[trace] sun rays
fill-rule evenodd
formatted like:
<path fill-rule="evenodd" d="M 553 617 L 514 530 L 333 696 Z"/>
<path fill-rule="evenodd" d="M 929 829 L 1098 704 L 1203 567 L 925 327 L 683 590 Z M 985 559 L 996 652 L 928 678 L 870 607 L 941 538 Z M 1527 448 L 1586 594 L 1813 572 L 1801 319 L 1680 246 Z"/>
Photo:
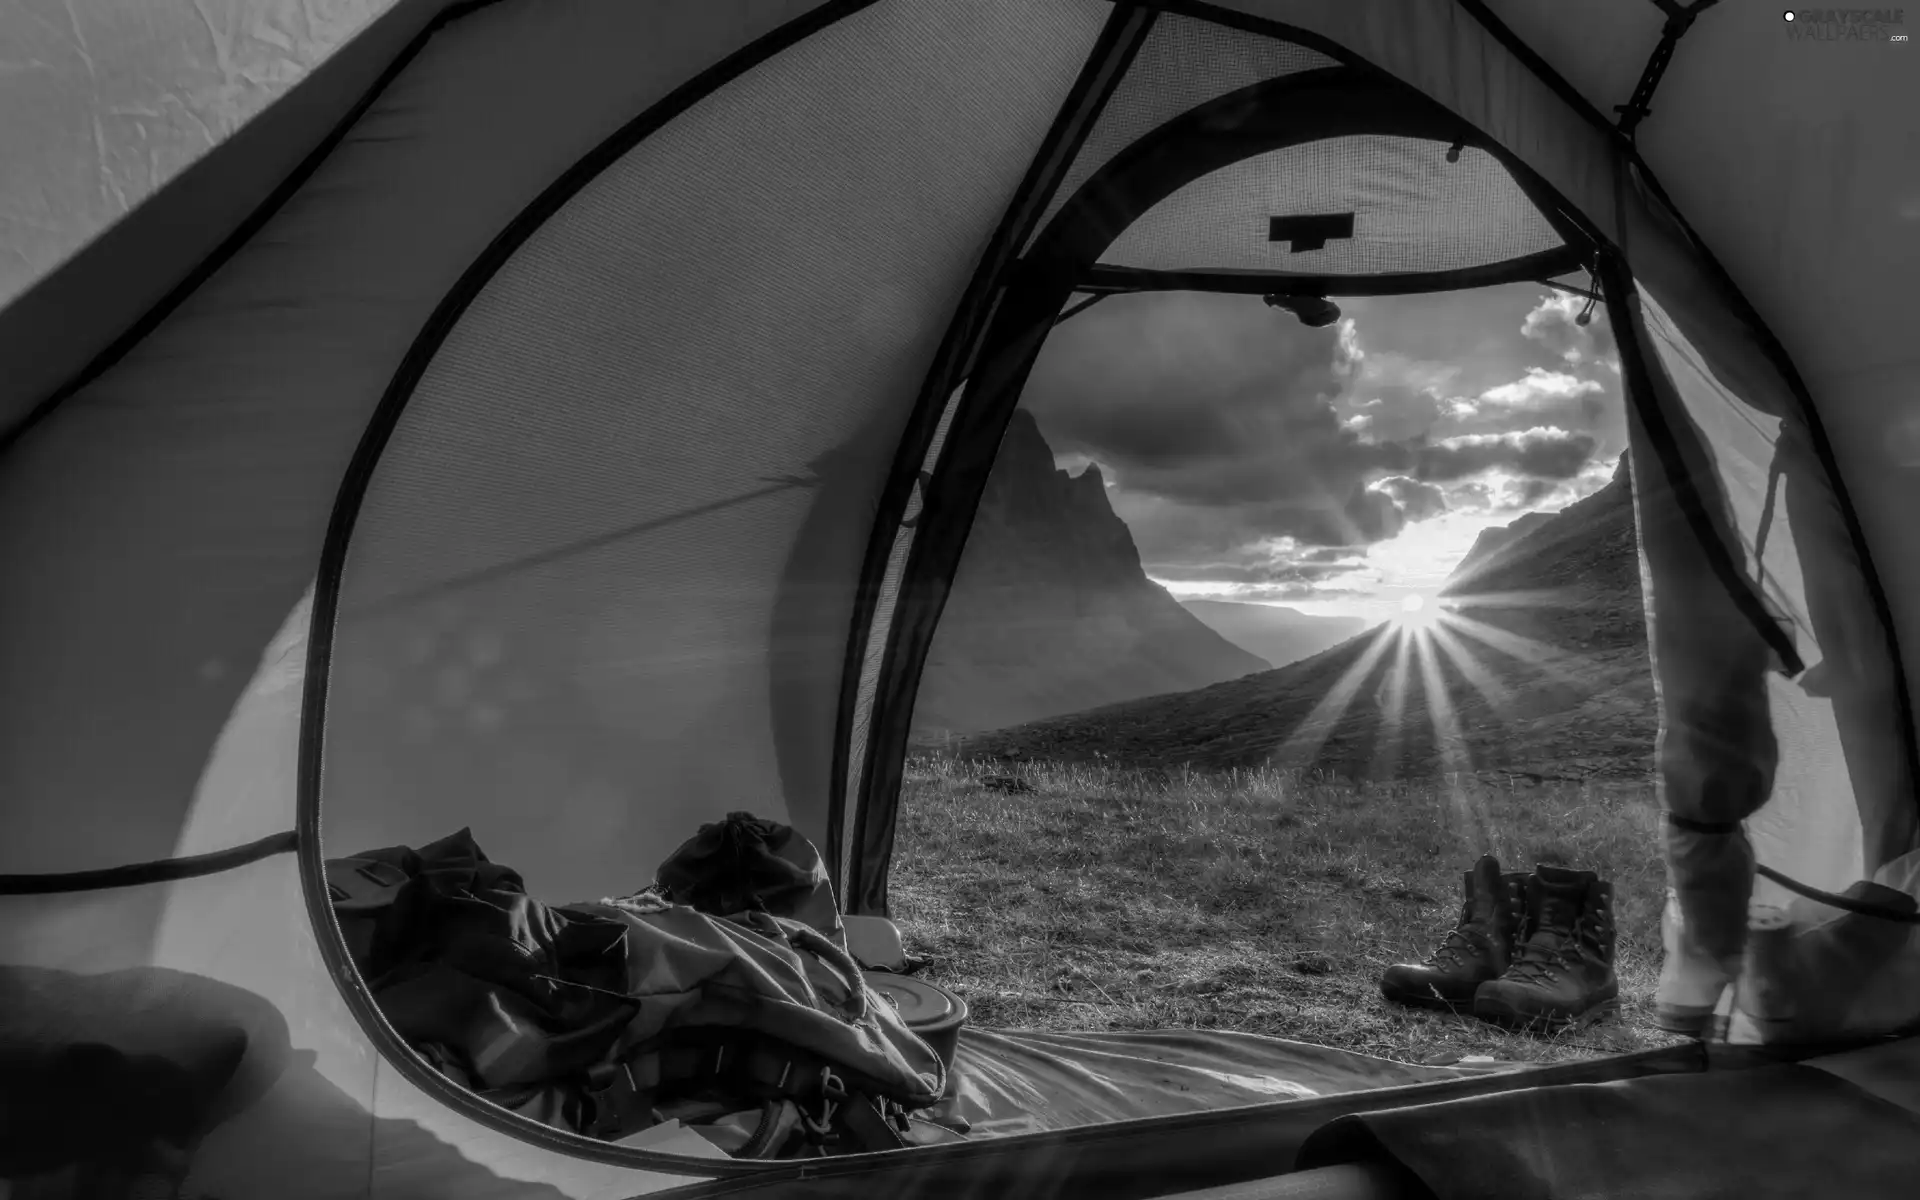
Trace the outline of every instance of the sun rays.
<path fill-rule="evenodd" d="M 1390 778 L 1396 771 L 1410 730 L 1409 698 L 1421 699 L 1441 772 L 1451 779 L 1456 818 L 1469 828 L 1481 821 L 1471 791 L 1459 782 L 1480 767 L 1465 732 L 1461 706 L 1488 713 L 1501 725 L 1518 718 L 1513 689 L 1501 677 L 1516 664 L 1553 681 L 1573 682 L 1578 656 L 1489 622 L 1502 610 L 1529 609 L 1564 610 L 1574 606 L 1564 594 L 1544 591 L 1442 596 L 1418 591 L 1405 594 L 1394 617 L 1375 628 L 1362 649 L 1275 751 L 1272 762 L 1310 767 L 1355 705 L 1377 710 L 1370 767 L 1374 779 Z"/>

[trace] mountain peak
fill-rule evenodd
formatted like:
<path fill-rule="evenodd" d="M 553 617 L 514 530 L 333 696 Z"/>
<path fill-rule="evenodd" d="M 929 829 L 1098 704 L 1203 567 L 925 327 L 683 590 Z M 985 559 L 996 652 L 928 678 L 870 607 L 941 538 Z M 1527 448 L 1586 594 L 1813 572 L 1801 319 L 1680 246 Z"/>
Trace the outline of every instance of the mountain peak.
<path fill-rule="evenodd" d="M 915 726 L 923 731 L 989 729 L 1148 695 L 1186 690 L 1269 669 L 1269 663 L 1229 641 L 1181 606 L 1146 575 L 1130 530 L 1113 510 L 1103 473 L 1093 464 L 1076 475 L 1060 468 L 1033 414 L 1016 408 L 1003 437 L 936 635 L 915 709 Z"/>

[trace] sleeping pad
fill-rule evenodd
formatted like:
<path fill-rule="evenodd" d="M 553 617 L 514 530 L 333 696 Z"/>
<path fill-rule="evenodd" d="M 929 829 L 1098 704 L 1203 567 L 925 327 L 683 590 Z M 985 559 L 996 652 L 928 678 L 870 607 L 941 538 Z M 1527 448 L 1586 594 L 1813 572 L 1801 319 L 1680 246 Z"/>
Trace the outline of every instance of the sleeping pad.
<path fill-rule="evenodd" d="M 798 1130 L 822 1144 L 869 1150 L 909 1131 L 904 1112 L 935 1104 L 947 1084 L 939 1056 L 872 992 L 840 940 L 805 923 L 759 910 L 718 917 L 652 893 L 552 907 L 529 896 L 518 872 L 489 860 L 466 829 L 420 848 L 392 847 L 328 862 L 335 910 L 363 979 L 392 1027 L 441 1074 L 495 1103 L 555 1127 L 614 1141 L 675 1115 L 688 1120 L 764 1105 L 769 1136 L 776 1108 L 789 1114 L 780 1137 Z"/>

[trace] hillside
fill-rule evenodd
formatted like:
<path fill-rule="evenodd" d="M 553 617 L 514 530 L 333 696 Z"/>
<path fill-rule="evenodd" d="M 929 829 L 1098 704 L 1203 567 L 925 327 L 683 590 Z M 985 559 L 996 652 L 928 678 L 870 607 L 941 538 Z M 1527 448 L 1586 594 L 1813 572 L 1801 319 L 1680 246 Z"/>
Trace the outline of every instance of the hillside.
<path fill-rule="evenodd" d="M 1268 662 L 1219 636 L 1146 576 L 1130 531 L 1113 510 L 1097 466 L 1074 477 L 1055 467 L 1053 453 L 1030 414 L 1017 410 L 1001 446 L 929 654 L 915 708 L 914 731 L 919 739 L 998 728 L 1146 696 L 1184 691 L 1271 668 Z"/>
<path fill-rule="evenodd" d="M 1276 667 L 1285 666 L 1340 644 L 1364 630 L 1370 623 L 1361 618 L 1311 616 L 1289 607 L 1265 604 L 1197 599 L 1181 601 L 1182 606 L 1223 637 Z"/>
<path fill-rule="evenodd" d="M 1638 777 L 1650 768 L 1656 718 L 1639 588 L 1631 498 L 1624 461 L 1613 481 L 1595 495 L 1499 539 L 1474 562 L 1471 555 L 1444 590 L 1444 615 L 1433 633 L 1413 634 L 1389 624 L 1286 668 L 1181 693 L 1104 707 L 968 740 L 957 749 L 971 755 L 1215 768 L 1277 766 L 1372 780 L 1428 777 L 1453 770 L 1523 772 L 1557 778 Z"/>
<path fill-rule="evenodd" d="M 1456 579 L 1466 576 L 1483 563 L 1490 565 L 1494 557 L 1526 534 L 1551 519 L 1555 514 L 1538 512 L 1525 514 L 1508 525 L 1492 527 L 1483 530 L 1452 573 Z"/>

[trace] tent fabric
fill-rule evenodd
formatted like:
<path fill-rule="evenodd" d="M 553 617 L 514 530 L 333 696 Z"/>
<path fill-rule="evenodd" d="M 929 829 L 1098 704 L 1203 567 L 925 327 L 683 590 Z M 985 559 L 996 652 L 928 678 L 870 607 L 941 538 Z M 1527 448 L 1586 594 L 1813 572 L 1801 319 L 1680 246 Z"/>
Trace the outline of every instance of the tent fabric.
<path fill-rule="evenodd" d="M 200 1140 L 188 1183 L 208 1195 L 333 1200 L 345 1195 L 455 1197 L 469 1194 L 613 1200 L 688 1179 L 684 1171 L 614 1166 L 507 1135 L 423 1091 L 376 1048 L 323 955 L 321 937 L 337 936 L 330 925 L 315 927 L 297 856 L 282 854 L 231 871 L 166 884 L 65 894 L 0 896 L 0 986 L 8 996 L 38 995 L 39 1003 L 0 1005 L 0 1038 L 65 1020 L 63 1036 L 90 1038 L 143 1053 L 238 1029 L 248 1041 L 228 1113 Z M 263 801 L 278 800 L 264 819 L 292 824 L 310 608 L 291 611 L 247 688 L 195 790 L 180 840 L 187 847 L 219 844 L 233 826 L 261 821 Z"/>
<path fill-rule="evenodd" d="M 1388 1162 L 1408 1169 L 1437 1200 L 1498 1196 L 1529 1200 L 1582 1196 L 1794 1198 L 1819 1195 L 1901 1198 L 1912 1192 L 1912 1150 L 1920 1131 L 1920 1116 L 1809 1064 L 1776 1064 L 1758 1068 L 1504 1092 L 1451 1104 L 1450 1121 L 1434 1121 L 1418 1109 L 1353 1115 L 1328 1124 L 1307 1140 L 1296 1160 L 1302 1169 L 1352 1162 Z"/>
<path fill-rule="evenodd" d="M 334 496 L 379 397 L 436 304 L 500 229 L 601 138 L 731 51 L 741 34 L 763 33 L 807 9 L 709 5 L 669 28 L 626 5 L 565 4 L 540 12 L 503 2 L 475 10 L 434 36 L 244 254 L 234 257 L 129 355 L 8 449 L 0 481 L 0 548 L 35 583 L 0 594 L 0 806 L 6 825 L 0 872 L 80 870 L 216 849 L 291 828 L 291 795 L 278 810 L 264 802 L 210 844 L 182 845 L 178 837 L 195 782 L 259 655 L 314 578 Z M 626 45 L 650 37 L 663 53 L 636 63 Z"/>
<path fill-rule="evenodd" d="M 1288 1171 L 1299 1149 L 1316 1130 L 1349 1114 L 1413 1108 L 1440 1112 L 1457 1101 L 1514 1090 L 1699 1072 L 1706 1061 L 1696 1044 L 1584 1063 L 1565 1063 L 1522 1072 L 1496 1070 L 1416 1084 L 1225 1108 L 1146 1120 L 1116 1121 L 929 1149 L 860 1162 L 847 1161 L 787 1166 L 754 1177 L 667 1193 L 671 1200 L 703 1194 L 818 1197 L 881 1195 L 960 1200 L 1051 1198 L 1055 1200 L 1135 1200 L 1259 1180 Z"/>
<path fill-rule="evenodd" d="M 45 275 L 0 315 L 0 873 L 41 876 L 214 852 L 299 830 L 298 850 L 192 879 L 63 894 L 0 895 L 0 967 L 8 990 L 134 1044 L 196 1021 L 247 1035 L 233 1110 L 206 1131 L 189 1182 L 214 1195 L 631 1195 L 756 1168 L 584 1144 L 428 1090 L 349 970 L 313 889 L 323 844 L 380 844 L 497 820 L 538 890 L 622 890 L 702 820 L 748 804 L 839 850 L 851 908 L 882 907 L 903 678 L 943 596 L 934 535 L 997 440 L 972 395 L 1010 382 L 1006 363 L 971 364 L 996 302 L 1042 338 L 1051 321 L 988 254 L 1016 197 L 1050 219 L 1128 147 L 1218 97 L 1291 74 L 1398 82 L 1483 134 L 1548 224 L 1622 251 L 1606 290 L 1635 353 L 1635 486 L 1663 711 L 1663 760 L 1679 950 L 1732 977 L 1757 862 L 1831 889 L 1902 862 L 1916 846 L 1909 679 L 1920 666 L 1920 557 L 1907 552 L 1920 456 L 1905 298 L 1920 257 L 1920 83 L 1895 51 L 1787 39 L 1776 13 L 1719 7 L 1685 38 L 1635 142 L 1676 207 L 1598 116 L 1627 97 L 1658 27 L 1640 0 L 1406 0 L 1391 12 L 1337 0 L 1015 4 L 406 0 L 285 38 L 267 6 L 237 6 L 241 53 L 178 3 L 138 29 L 78 17 L 67 59 L 8 43 L 2 147 L 40 136 L 46 112 L 89 113 L 32 145 L 60 181 L 105 179 L 128 215 L 82 250 L 104 210 L 34 196 L 34 172 L 0 178 L 0 257 Z M 892 1167 L 849 1161 L 807 1183 L 820 1191 L 950 1170 L 948 1194 L 1005 1186 L 1010 1163 L 1062 1195 L 1088 1184 L 1220 1183 L 1270 1169 L 1273 1130 L 1301 1138 L 1335 1114 L 1321 1099 L 1009 1137 Z M 1148 35 L 1049 197 L 1022 194 L 1101 37 L 1126 26 Z M 1754 1079 L 1756 1103 L 1805 1106 L 1910 1139 L 1897 1117 L 1792 1069 Z M 222 141 L 185 169 L 179 122 L 149 162 L 134 112 L 164 110 L 177 93 Z M 1592 1108 L 1543 1091 L 1539 1120 L 1510 1120 L 1506 1141 L 1571 1162 L 1551 1131 Z M 1195 221 L 1264 199 L 1248 184 L 1183 196 Z M 263 110 L 221 89 L 268 61 L 267 93 L 312 70 Z M 1451 1121 L 1453 1089 L 1506 1080 L 1436 1084 L 1434 1112 L 1394 1118 L 1424 1132 Z M 150 37 L 152 76 L 95 88 Z M 1709 1071 L 1688 1095 L 1719 1113 L 1739 1087 Z M 1651 1085 L 1626 1107 L 1649 1118 L 1668 1101 Z M 1585 103 L 1525 60 L 1530 44 Z M 1860 993 L 1907 979 L 1902 957 Z M 1062 1111 L 1089 1094 L 1060 1077 Z"/>
<path fill-rule="evenodd" d="M 0 360 L 8 363 L 10 387 L 0 395 L 0 448 L 37 407 L 171 291 L 195 285 L 189 275 L 289 178 L 425 29 L 449 9 L 448 0 L 345 0 L 322 9 L 251 3 L 230 6 L 218 22 L 195 0 L 156 0 L 137 6 L 75 5 L 56 15 L 15 9 L 0 47 L 0 108 L 13 118 L 0 124 L 0 230 L 0 305 L 13 304 L 0 331 Z"/>

